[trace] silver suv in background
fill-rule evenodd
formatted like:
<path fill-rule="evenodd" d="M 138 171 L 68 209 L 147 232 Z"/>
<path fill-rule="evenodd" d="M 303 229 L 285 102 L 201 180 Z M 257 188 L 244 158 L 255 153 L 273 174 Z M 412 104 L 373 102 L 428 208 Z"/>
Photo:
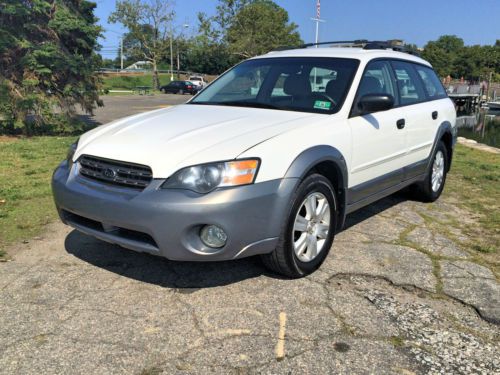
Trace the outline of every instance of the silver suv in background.
<path fill-rule="evenodd" d="M 198 91 L 204 88 L 207 84 L 207 83 L 202 76 L 194 75 L 189 77 L 188 81 L 192 82 L 196 87 L 197 87 Z"/>

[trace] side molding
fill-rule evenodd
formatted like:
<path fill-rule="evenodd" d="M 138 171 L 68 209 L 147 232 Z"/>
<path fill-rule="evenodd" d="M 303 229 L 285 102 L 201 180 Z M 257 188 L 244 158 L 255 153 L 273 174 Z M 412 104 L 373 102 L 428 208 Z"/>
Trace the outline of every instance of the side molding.
<path fill-rule="evenodd" d="M 408 165 L 401 169 L 397 170 L 350 188 L 347 192 L 348 198 L 348 205 L 346 209 L 347 214 L 355 211 L 406 187 L 416 182 L 422 181 L 429 172 L 432 167 L 432 158 L 439 141 L 444 135 L 448 133 L 452 140 L 451 151 L 456 141 L 456 131 L 448 121 L 444 121 L 439 127 L 436 133 L 430 154 L 427 159 Z M 450 164 L 452 159 L 452 152 L 450 155 Z"/>
<path fill-rule="evenodd" d="M 295 178 L 302 179 L 317 165 L 324 162 L 328 162 L 334 165 L 338 180 L 336 184 L 333 184 L 337 193 L 337 198 L 339 205 L 339 213 L 337 231 L 343 227 L 345 221 L 347 200 L 346 202 L 348 181 L 348 171 L 346 161 L 341 152 L 335 148 L 327 145 L 319 145 L 308 149 L 299 154 L 292 163 L 285 174 L 285 178 Z"/>

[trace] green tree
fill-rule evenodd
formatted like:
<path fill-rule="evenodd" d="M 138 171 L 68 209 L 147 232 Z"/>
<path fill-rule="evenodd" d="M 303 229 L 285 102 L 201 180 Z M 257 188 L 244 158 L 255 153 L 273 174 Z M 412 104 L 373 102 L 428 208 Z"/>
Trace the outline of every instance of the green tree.
<path fill-rule="evenodd" d="M 231 67 L 233 64 L 233 59 L 228 50 L 225 44 L 217 42 L 209 42 L 201 37 L 200 36 L 190 40 L 187 46 L 185 58 L 182 68 L 189 71 L 217 75 Z"/>
<path fill-rule="evenodd" d="M 124 58 L 136 62 L 140 60 L 144 60 L 144 56 L 148 53 L 147 48 L 144 44 L 142 40 L 152 40 L 154 37 L 154 31 L 151 25 L 146 24 L 139 26 L 139 32 L 137 33 L 128 32 L 123 35 L 123 44 Z M 140 38 L 137 37 L 139 34 Z"/>
<path fill-rule="evenodd" d="M 98 46 L 97 41 L 101 31 L 94 13 L 95 3 L 83 0 L 0 0 L 0 94 L 0 109 L 16 128 L 22 129 L 25 134 L 30 135 L 39 128 L 52 122 L 54 118 L 53 113 L 56 107 L 61 108 L 63 116 L 69 117 L 74 114 L 76 105 L 80 105 L 84 110 L 91 112 L 100 102 L 98 96 L 99 81 L 94 72 L 99 66 L 100 60 L 94 52 Z"/>
<path fill-rule="evenodd" d="M 234 54 L 244 58 L 248 58 L 268 52 L 280 46 L 296 46 L 303 43 L 297 30 L 298 26 L 294 23 L 290 23 L 287 11 L 271 1 L 262 0 L 253 2 L 243 7 L 234 17 L 227 31 L 227 39 L 229 50 Z"/>
<path fill-rule="evenodd" d="M 232 26 L 236 17 L 244 7 L 258 0 L 220 0 L 216 8 L 216 15 L 212 20 L 217 23 L 219 30 L 225 30 Z M 220 36 L 224 36 L 223 31 Z"/>
<path fill-rule="evenodd" d="M 424 46 L 424 50 L 422 54 L 422 57 L 430 62 L 438 74 L 443 77 L 450 75 L 455 78 L 458 74 L 456 69 L 459 57 L 463 53 L 464 45 L 464 41 L 459 37 L 452 35 L 443 35 L 435 41 L 430 41 Z"/>
<path fill-rule="evenodd" d="M 128 54 L 135 56 L 142 56 L 141 60 L 149 61 L 152 65 L 153 71 L 153 87 L 158 89 L 160 85 L 158 73 L 158 64 L 167 55 L 170 43 L 168 38 L 173 38 L 172 32 L 172 23 L 174 15 L 173 7 L 171 1 L 161 0 L 118 0 L 116 4 L 116 10 L 109 16 L 109 22 L 114 23 L 120 23 L 128 29 L 127 37 L 130 43 Z"/>
<path fill-rule="evenodd" d="M 213 20 L 202 13 L 198 13 L 198 18 L 199 25 L 197 36 L 187 41 L 186 50 L 185 69 L 194 72 L 201 72 L 209 74 L 219 74 L 227 69 L 232 65 L 231 56 L 225 43 L 220 39 L 221 35 L 213 26 Z"/>
<path fill-rule="evenodd" d="M 490 73 L 494 77 L 500 73 L 500 41 L 496 41 L 495 45 L 488 45 L 482 46 L 478 45 L 470 46 L 465 46 L 463 40 L 455 36 L 444 35 L 439 38 L 435 41 L 431 41 L 427 43 L 422 54 L 424 58 L 431 63 L 440 76 L 444 77 L 449 75 L 454 78 L 459 78 L 463 77 L 468 80 L 476 81 L 489 79 Z"/>
<path fill-rule="evenodd" d="M 199 14 L 199 36 L 192 40 L 192 62 L 199 56 L 205 56 L 205 61 L 201 64 L 204 68 L 203 72 L 220 73 L 241 60 L 249 57 L 264 53 L 283 45 L 297 45 L 302 43 L 295 24 L 289 22 L 289 17 L 287 12 L 272 1 L 268 0 L 219 0 L 216 10 L 216 14 L 212 17 L 208 17 L 204 14 Z"/>

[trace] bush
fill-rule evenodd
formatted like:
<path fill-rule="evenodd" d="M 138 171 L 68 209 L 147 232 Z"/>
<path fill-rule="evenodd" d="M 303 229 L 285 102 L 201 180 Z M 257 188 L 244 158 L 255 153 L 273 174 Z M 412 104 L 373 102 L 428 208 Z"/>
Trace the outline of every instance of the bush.
<path fill-rule="evenodd" d="M 29 136 L 52 135 L 76 135 L 81 134 L 95 127 L 97 125 L 90 124 L 78 117 L 68 117 L 62 114 L 53 114 L 47 120 L 41 124 L 36 124 L 31 119 L 27 121 L 20 126 L 15 124 L 13 120 L 9 118 L 0 119 L 0 135 L 10 135 L 14 136 L 26 134 L 26 129 L 29 129 Z"/>
<path fill-rule="evenodd" d="M 82 108 L 88 111 L 100 104 L 98 93 L 100 83 L 95 71 L 99 68 L 100 58 L 96 52 L 99 37 L 102 31 L 94 14 L 95 3 L 85 0 L 73 1 L 35 0 L 11 1 L 0 1 L 0 87 L 0 109 L 2 116 L 2 126 L 5 131 L 17 132 L 20 128 L 25 136 L 45 132 L 46 128 L 59 130 L 63 123 L 65 127 L 72 122 L 64 120 L 64 116 L 53 116 L 54 108 L 60 108 L 63 113 L 71 113 L 77 108 Z"/>

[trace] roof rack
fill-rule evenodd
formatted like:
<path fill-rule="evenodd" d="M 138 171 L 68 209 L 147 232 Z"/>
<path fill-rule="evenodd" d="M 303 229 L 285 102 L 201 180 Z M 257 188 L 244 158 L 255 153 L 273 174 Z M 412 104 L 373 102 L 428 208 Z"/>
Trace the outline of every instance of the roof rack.
<path fill-rule="evenodd" d="M 388 49 L 400 52 L 408 53 L 414 55 L 419 56 L 418 52 L 409 49 L 405 46 L 403 41 L 401 40 L 373 41 L 369 41 L 365 39 L 358 39 L 360 40 L 342 41 L 331 41 L 327 42 L 311 43 L 303 44 L 299 46 L 287 46 L 279 47 L 273 51 L 282 51 L 294 49 L 300 49 L 323 45 L 329 45 L 333 47 L 339 47 L 337 46 L 348 47 L 355 47 L 362 48 L 366 50 L 384 49 Z"/>
<path fill-rule="evenodd" d="M 338 45 L 361 46 L 369 41 L 365 40 L 352 40 L 350 41 L 332 41 L 326 42 L 312 43 L 308 43 L 296 46 L 282 46 L 275 49 L 274 51 L 281 51 L 295 49 L 300 49 L 307 48 L 315 46 L 324 45 Z"/>

